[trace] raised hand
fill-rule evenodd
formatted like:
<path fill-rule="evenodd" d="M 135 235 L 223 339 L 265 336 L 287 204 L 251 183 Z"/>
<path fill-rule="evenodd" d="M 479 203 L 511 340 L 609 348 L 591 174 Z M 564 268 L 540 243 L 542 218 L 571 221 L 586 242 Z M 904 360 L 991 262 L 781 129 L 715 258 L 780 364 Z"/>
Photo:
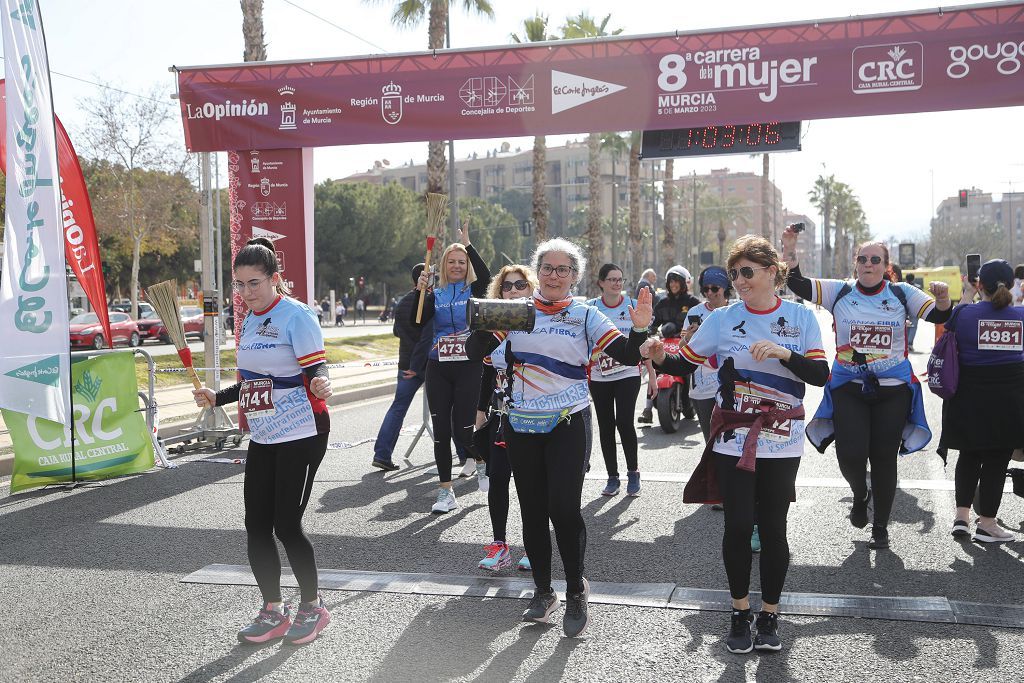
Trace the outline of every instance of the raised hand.
<path fill-rule="evenodd" d="M 787 227 L 781 234 L 781 240 L 783 248 L 783 258 L 789 266 L 793 266 L 797 264 L 796 254 L 796 250 L 799 233 L 795 232 L 791 227 Z"/>
<path fill-rule="evenodd" d="M 457 241 L 465 246 L 469 246 L 470 244 L 469 229 L 468 231 L 469 222 L 469 218 L 465 218 L 464 222 L 462 227 L 458 229 L 457 236 Z"/>
<path fill-rule="evenodd" d="M 637 299 L 637 304 L 635 308 L 631 305 L 628 307 L 628 311 L 635 328 L 648 328 L 653 317 L 652 296 L 651 291 L 644 287 L 639 293 Z"/>

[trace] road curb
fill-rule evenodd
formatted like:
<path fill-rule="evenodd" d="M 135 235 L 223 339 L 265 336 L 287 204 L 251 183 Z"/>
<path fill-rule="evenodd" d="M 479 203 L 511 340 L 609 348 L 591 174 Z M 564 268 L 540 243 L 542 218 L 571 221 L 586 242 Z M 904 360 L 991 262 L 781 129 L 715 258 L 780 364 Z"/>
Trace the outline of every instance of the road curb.
<path fill-rule="evenodd" d="M 326 402 L 332 407 L 371 399 L 393 394 L 397 384 L 396 380 L 369 385 L 336 393 Z M 188 426 L 189 422 L 185 421 L 161 427 L 158 435 L 163 438 L 180 434 Z M 0 455 L 0 477 L 10 476 L 12 472 L 14 456 L 13 452 Z"/>

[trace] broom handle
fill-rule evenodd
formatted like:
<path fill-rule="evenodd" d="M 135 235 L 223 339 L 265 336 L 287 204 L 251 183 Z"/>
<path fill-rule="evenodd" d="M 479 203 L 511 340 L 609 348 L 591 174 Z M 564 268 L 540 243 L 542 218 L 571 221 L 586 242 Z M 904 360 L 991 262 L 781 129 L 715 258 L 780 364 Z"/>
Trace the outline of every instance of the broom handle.
<path fill-rule="evenodd" d="M 188 370 L 193 384 L 195 389 L 198 390 L 204 388 L 197 373 L 193 366 L 188 366 Z"/>
<path fill-rule="evenodd" d="M 422 324 L 422 315 L 425 299 L 426 288 L 420 291 L 418 302 L 416 317 L 416 324 Z M 427 250 L 425 258 L 425 267 L 424 272 L 429 272 L 431 267 L 430 263 L 431 251 Z"/>

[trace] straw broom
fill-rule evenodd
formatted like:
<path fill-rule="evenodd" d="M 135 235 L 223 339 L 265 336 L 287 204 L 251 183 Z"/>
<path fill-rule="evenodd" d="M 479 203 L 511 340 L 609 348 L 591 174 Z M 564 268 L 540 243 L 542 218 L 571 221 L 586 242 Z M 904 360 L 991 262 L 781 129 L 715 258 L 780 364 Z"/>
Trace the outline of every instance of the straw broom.
<path fill-rule="evenodd" d="M 171 341 L 175 347 L 184 367 L 188 370 L 195 389 L 202 389 L 202 384 L 193 366 L 191 351 L 187 345 L 177 300 L 177 280 L 168 280 L 149 286 L 146 290 L 147 296 L 164 325 Z"/>
<path fill-rule="evenodd" d="M 430 272 L 431 264 L 431 256 L 437 234 L 442 230 L 446 222 L 446 216 L 449 205 L 449 199 L 447 195 L 436 193 L 426 193 L 427 222 L 426 252 L 425 261 L 425 272 Z M 416 323 L 421 324 L 426 290 L 420 290 L 416 316 Z"/>

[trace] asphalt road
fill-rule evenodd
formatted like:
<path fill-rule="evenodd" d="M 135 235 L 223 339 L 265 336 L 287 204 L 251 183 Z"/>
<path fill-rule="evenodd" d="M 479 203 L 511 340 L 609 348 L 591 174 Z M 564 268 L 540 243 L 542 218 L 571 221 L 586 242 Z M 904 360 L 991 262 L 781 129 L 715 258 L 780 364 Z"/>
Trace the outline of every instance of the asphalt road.
<path fill-rule="evenodd" d="M 253 650 L 236 645 L 234 631 L 253 617 L 260 597 L 254 587 L 183 584 L 180 578 L 211 563 L 247 564 L 242 514 L 242 471 L 238 465 L 203 463 L 199 454 L 176 459 L 181 466 L 74 491 L 48 491 L 0 498 L 0 604 L 9 606 L 6 628 L 0 630 L 0 681 L 238 681 L 631 680 L 732 680 L 1019 681 L 1024 659 L 1024 630 L 836 617 L 783 616 L 784 651 L 774 656 L 738 656 L 727 653 L 720 640 L 728 625 L 725 613 L 595 605 L 585 639 L 565 640 L 560 628 L 521 624 L 522 600 L 329 591 L 324 596 L 336 620 L 315 644 L 296 650 L 277 645 Z M 1021 605 L 1024 542 L 992 548 L 956 542 L 948 535 L 954 504 L 951 490 L 899 490 L 891 522 L 892 550 L 868 551 L 867 531 L 853 529 L 846 520 L 851 496 L 843 488 L 801 487 L 790 515 L 789 537 L 793 556 L 786 589 L 792 592 L 892 596 L 946 596 L 960 600 Z M 472 574 L 491 533 L 485 499 L 472 479 L 456 482 L 460 510 L 444 516 L 428 515 L 435 491 L 430 444 L 422 439 L 401 471 L 386 475 L 369 467 L 372 445 L 329 452 L 317 478 L 305 522 L 322 568 Z M 587 575 L 597 581 L 677 583 L 686 587 L 723 589 L 727 585 L 720 559 L 721 513 L 681 502 L 682 484 L 646 481 L 641 498 L 600 497 L 601 481 L 587 480 L 582 501 L 588 526 Z M 671 437 L 656 427 L 641 430 L 641 470 L 650 473 L 690 473 L 703 445 L 695 422 Z M 378 399 L 332 410 L 332 442 L 373 438 L 389 399 Z M 944 471 L 933 447 L 901 460 L 900 475 L 907 479 L 951 480 L 952 466 Z M 840 477 L 833 453 L 820 455 L 807 447 L 800 477 Z M 1020 531 L 1024 517 L 1024 500 L 1007 493 L 1000 513 L 1005 526 Z M 508 536 L 518 559 L 522 544 L 514 498 Z M 937 432 L 939 401 L 927 396 L 929 416 Z M 412 437 L 402 436 L 395 457 L 400 458 Z M 812 390 L 806 402 L 816 407 L 821 393 Z M 594 473 L 604 469 L 598 453 L 594 454 Z M 417 423 L 418 401 L 406 425 Z"/>

